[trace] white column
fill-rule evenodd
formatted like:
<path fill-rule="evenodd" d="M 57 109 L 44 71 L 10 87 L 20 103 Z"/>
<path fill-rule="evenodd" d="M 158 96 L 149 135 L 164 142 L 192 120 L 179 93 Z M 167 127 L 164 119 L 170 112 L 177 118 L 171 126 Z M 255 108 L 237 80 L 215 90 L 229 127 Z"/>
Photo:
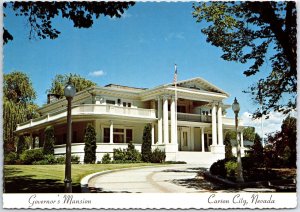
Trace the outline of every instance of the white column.
<path fill-rule="evenodd" d="M 162 126 L 163 128 L 162 115 L 162 102 L 161 97 L 159 97 L 157 98 L 158 106 L 158 144 L 162 144 L 163 136 L 163 130 Z"/>
<path fill-rule="evenodd" d="M 166 96 L 164 96 L 163 101 L 163 131 L 164 137 L 162 138 L 164 138 L 163 142 L 166 144 L 170 143 L 169 142 L 169 137 L 168 120 L 168 97 Z"/>
<path fill-rule="evenodd" d="M 244 148 L 243 135 L 243 131 L 241 131 L 240 134 L 241 149 L 242 148 Z"/>
<path fill-rule="evenodd" d="M 222 124 L 223 126 L 222 119 L 222 110 L 221 103 L 219 103 L 218 108 L 217 114 L 218 116 L 218 145 L 223 145 L 223 131 Z"/>
<path fill-rule="evenodd" d="M 216 107 L 215 103 L 213 103 L 212 112 L 212 145 L 215 145 L 213 146 L 217 145 L 217 135 L 216 120 Z"/>
<path fill-rule="evenodd" d="M 153 146 L 155 144 L 154 139 L 154 123 L 151 123 L 151 140 Z"/>
<path fill-rule="evenodd" d="M 205 145 L 204 141 L 205 143 L 204 138 L 204 127 L 202 127 L 201 130 L 201 140 L 202 148 L 202 152 L 205 152 Z"/>
<path fill-rule="evenodd" d="M 176 119 L 175 103 L 175 97 L 172 97 L 171 104 L 171 109 L 170 107 L 171 113 L 171 142 L 172 144 L 176 144 L 177 142 L 177 138 L 176 133 L 177 135 Z"/>
<path fill-rule="evenodd" d="M 110 125 L 110 143 L 113 143 L 113 123 L 111 120 Z"/>
<path fill-rule="evenodd" d="M 191 135 L 189 143 L 190 144 L 188 149 L 190 150 L 194 150 L 194 127 L 189 128 L 191 129 L 191 131 L 190 135 Z"/>

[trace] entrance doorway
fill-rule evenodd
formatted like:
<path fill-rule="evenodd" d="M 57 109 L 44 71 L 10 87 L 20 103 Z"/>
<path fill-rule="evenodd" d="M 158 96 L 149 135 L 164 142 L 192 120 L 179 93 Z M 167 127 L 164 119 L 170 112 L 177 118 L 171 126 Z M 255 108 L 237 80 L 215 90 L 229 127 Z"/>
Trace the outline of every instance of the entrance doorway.
<path fill-rule="evenodd" d="M 179 146 L 179 150 L 182 151 L 188 151 L 189 149 L 189 141 L 190 139 L 189 128 L 181 128 L 180 139 Z"/>

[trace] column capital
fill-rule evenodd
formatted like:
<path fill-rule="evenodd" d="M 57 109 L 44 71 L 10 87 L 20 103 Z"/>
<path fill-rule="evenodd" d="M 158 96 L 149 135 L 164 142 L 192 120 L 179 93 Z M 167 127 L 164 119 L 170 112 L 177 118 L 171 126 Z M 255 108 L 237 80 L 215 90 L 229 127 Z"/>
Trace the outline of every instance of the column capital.
<path fill-rule="evenodd" d="M 170 95 L 166 94 L 162 96 L 163 98 L 163 100 L 168 100 L 170 97 Z"/>

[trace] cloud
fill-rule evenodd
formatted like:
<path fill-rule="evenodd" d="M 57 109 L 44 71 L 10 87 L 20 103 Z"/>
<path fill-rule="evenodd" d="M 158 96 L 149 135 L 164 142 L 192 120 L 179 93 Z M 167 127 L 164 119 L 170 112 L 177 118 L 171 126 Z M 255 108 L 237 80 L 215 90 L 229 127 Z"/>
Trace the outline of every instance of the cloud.
<path fill-rule="evenodd" d="M 105 75 L 104 71 L 102 70 L 99 70 L 91 72 L 87 75 L 91 76 L 98 77 Z"/>
<path fill-rule="evenodd" d="M 281 129 L 281 127 L 282 121 L 288 116 L 278 112 L 271 112 L 268 119 L 263 118 L 262 120 L 260 119 L 252 119 L 252 114 L 248 112 L 244 112 L 241 117 L 245 126 L 250 126 L 255 127 L 255 132 L 259 134 L 262 138 L 262 133 L 261 120 L 263 124 L 263 133 L 265 138 L 267 134 L 282 130 Z M 291 115 L 292 116 L 296 117 L 296 112 L 292 112 Z"/>
<path fill-rule="evenodd" d="M 185 39 L 184 34 L 183 32 L 177 33 L 172 33 L 174 32 L 170 33 L 164 38 L 166 42 L 167 41 L 174 39 L 181 39 L 181 40 Z"/>

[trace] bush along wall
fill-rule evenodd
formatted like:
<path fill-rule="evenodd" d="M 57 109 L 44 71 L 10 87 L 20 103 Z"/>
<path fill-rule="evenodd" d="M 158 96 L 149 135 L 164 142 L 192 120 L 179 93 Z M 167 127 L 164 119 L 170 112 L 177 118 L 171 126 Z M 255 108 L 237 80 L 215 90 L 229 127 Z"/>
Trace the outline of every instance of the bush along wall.
<path fill-rule="evenodd" d="M 95 163 L 96 159 L 96 147 L 97 149 L 96 142 L 96 133 L 95 129 L 92 124 L 88 124 L 85 132 L 84 141 L 85 145 L 84 150 L 85 153 L 84 158 L 84 163 L 87 163 L 92 164 L 90 163 Z"/>
<path fill-rule="evenodd" d="M 45 134 L 45 139 L 43 147 L 43 154 L 46 155 L 53 155 L 54 153 L 54 145 L 55 141 L 54 130 L 53 126 L 50 126 L 46 127 L 46 128 L 44 132 Z"/>
<path fill-rule="evenodd" d="M 151 146 L 151 139 L 152 141 L 151 132 L 151 125 L 149 124 L 147 124 L 144 129 L 143 134 L 143 141 L 141 149 L 142 156 L 142 160 L 145 162 L 151 162 L 152 153 Z"/>

